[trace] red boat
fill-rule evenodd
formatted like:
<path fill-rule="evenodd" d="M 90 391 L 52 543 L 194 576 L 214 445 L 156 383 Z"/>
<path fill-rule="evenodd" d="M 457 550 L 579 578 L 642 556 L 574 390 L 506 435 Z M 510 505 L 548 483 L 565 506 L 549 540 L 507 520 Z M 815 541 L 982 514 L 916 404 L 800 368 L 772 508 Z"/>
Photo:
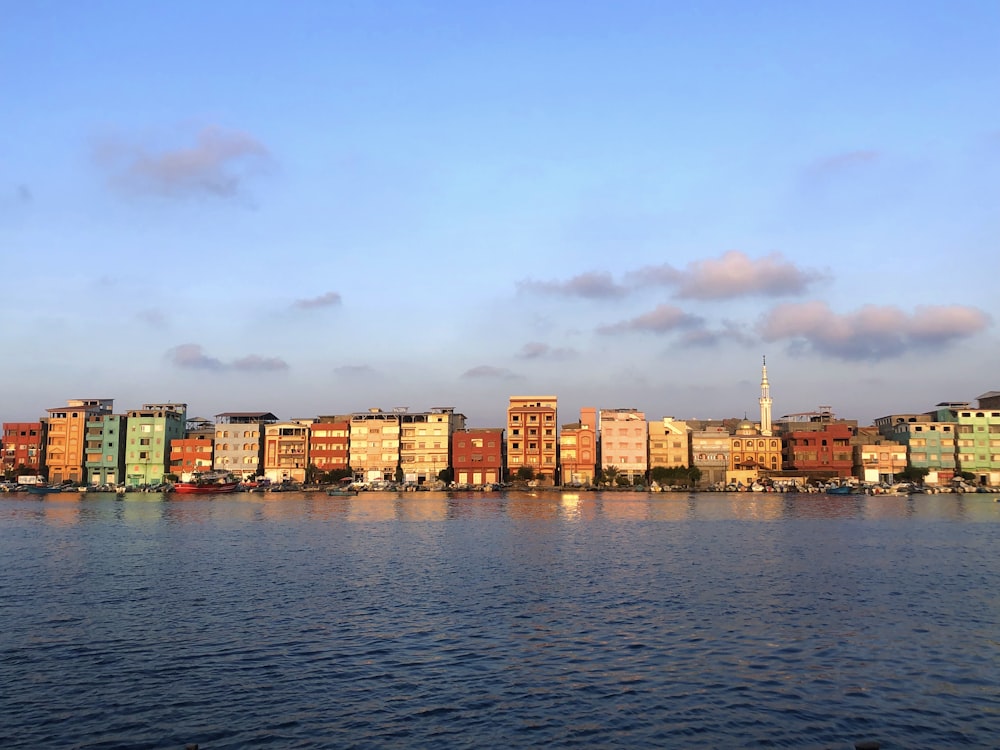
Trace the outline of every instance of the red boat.
<path fill-rule="evenodd" d="M 233 477 L 228 475 L 223 477 L 217 476 L 203 476 L 189 482 L 182 482 L 174 484 L 173 491 L 179 494 L 204 494 L 231 493 L 237 491 L 239 484 Z"/>

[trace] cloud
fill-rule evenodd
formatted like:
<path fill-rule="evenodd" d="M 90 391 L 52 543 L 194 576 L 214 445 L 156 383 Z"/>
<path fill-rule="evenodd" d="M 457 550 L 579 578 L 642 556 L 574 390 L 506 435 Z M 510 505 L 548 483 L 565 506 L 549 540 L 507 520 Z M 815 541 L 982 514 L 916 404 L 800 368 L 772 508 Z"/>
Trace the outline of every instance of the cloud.
<path fill-rule="evenodd" d="M 836 315 L 825 303 L 817 301 L 800 304 L 789 304 L 776 307 L 764 316 L 759 325 L 760 334 L 765 341 L 787 340 L 793 349 L 810 350 L 839 359 L 857 361 L 876 361 L 900 356 L 912 349 L 942 348 L 957 340 L 971 336 L 991 325 L 991 316 L 975 308 L 957 305 L 920 307 L 912 314 L 891 306 L 867 305 L 852 313 Z"/>
<path fill-rule="evenodd" d="M 879 152 L 872 150 L 855 150 L 836 154 L 816 161 L 807 167 L 805 171 L 805 177 L 810 180 L 823 179 L 853 169 L 873 164 L 881 159 Z"/>
<path fill-rule="evenodd" d="M 343 302 L 340 293 L 330 291 L 313 298 L 296 300 L 293 304 L 293 307 L 306 310 L 320 308 L 338 306 Z"/>
<path fill-rule="evenodd" d="M 625 295 L 627 290 L 622 286 L 615 283 L 610 273 L 606 272 L 587 272 L 578 275 L 564 282 L 523 280 L 517 283 L 518 291 L 537 292 L 595 299 L 608 299 L 619 298 Z"/>
<path fill-rule="evenodd" d="M 377 373 L 370 365 L 345 365 L 334 368 L 334 373 L 344 377 L 371 377 Z"/>
<path fill-rule="evenodd" d="M 485 365 L 482 365 L 469 369 L 460 376 L 465 379 L 504 379 L 502 380 L 516 379 L 518 376 L 509 369 Z"/>
<path fill-rule="evenodd" d="M 617 323 L 599 327 L 596 332 L 607 335 L 634 331 L 658 334 L 664 334 L 679 330 L 703 326 L 703 320 L 697 316 L 689 315 L 676 306 L 661 304 L 649 312 L 628 320 Z"/>
<path fill-rule="evenodd" d="M 163 328 L 167 325 L 168 317 L 162 310 L 152 308 L 139 311 L 136 315 L 137 319 L 153 328 Z"/>
<path fill-rule="evenodd" d="M 757 339 L 747 334 L 739 324 L 727 321 L 722 323 L 721 328 L 714 330 L 704 327 L 694 328 L 685 332 L 681 337 L 679 342 L 682 346 L 694 348 L 709 348 L 717 346 L 726 342 L 730 342 L 746 346 L 756 343 Z"/>
<path fill-rule="evenodd" d="M 127 192 L 173 196 L 207 194 L 222 197 L 232 197 L 240 191 L 244 181 L 270 163 L 270 156 L 265 146 L 248 134 L 209 126 L 195 133 L 192 145 L 156 150 L 115 137 L 107 139 L 98 144 L 94 153 L 95 160 L 107 173 L 112 184 Z"/>
<path fill-rule="evenodd" d="M 246 372 L 257 372 L 287 370 L 289 366 L 284 360 L 274 357 L 263 357 L 253 354 L 242 357 L 226 363 L 219 359 L 206 354 L 201 345 L 191 343 L 176 346 L 169 350 L 166 355 L 168 360 L 177 368 L 216 371 L 232 370 Z"/>
<path fill-rule="evenodd" d="M 663 285 L 676 287 L 675 297 L 683 299 L 713 300 L 755 296 L 792 296 L 804 293 L 811 283 L 827 278 L 826 274 L 801 269 L 785 259 L 779 252 L 754 260 L 741 251 L 730 251 L 715 259 L 708 259 L 689 263 L 685 271 L 680 271 L 667 264 L 659 266 L 648 266 L 628 274 L 626 278 L 639 285 Z"/>
<path fill-rule="evenodd" d="M 523 346 L 521 350 L 517 356 L 522 359 L 546 359 L 561 360 L 570 359 L 576 356 L 577 352 L 573 348 L 551 347 L 550 345 L 540 342 L 529 342 Z"/>

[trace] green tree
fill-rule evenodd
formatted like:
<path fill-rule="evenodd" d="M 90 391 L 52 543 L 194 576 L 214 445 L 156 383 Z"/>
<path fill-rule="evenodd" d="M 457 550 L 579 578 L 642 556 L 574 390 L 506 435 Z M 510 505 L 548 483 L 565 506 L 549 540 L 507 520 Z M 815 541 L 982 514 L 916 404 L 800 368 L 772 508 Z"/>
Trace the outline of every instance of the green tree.
<path fill-rule="evenodd" d="M 453 480 L 454 476 L 454 471 L 450 466 L 438 472 L 437 476 L 438 480 L 446 484 L 450 484 Z"/>
<path fill-rule="evenodd" d="M 533 467 L 526 465 L 521 465 L 517 470 L 515 475 L 518 480 L 526 482 L 531 481 L 535 479 L 535 473 Z"/>
<path fill-rule="evenodd" d="M 602 470 L 601 477 L 601 483 L 605 485 L 612 486 L 616 485 L 621 474 L 620 469 L 614 465 L 608 465 Z"/>
<path fill-rule="evenodd" d="M 395 482 L 398 484 L 402 484 L 405 478 L 403 470 L 400 464 L 397 465 L 395 472 Z"/>

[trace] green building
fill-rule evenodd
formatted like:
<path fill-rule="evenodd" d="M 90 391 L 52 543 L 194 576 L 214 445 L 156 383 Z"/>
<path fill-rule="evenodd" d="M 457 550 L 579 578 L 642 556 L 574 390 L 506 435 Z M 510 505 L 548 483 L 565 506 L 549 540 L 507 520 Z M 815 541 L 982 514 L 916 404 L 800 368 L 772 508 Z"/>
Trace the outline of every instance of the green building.
<path fill-rule="evenodd" d="M 85 431 L 85 476 L 91 485 L 121 484 L 125 473 L 125 442 L 123 438 L 126 422 L 126 416 L 107 413 L 96 413 L 88 416 Z"/>
<path fill-rule="evenodd" d="M 160 484 L 169 470 L 171 440 L 185 437 L 186 414 L 187 404 L 166 404 L 144 404 L 142 409 L 130 411 L 127 416 L 125 442 L 125 484 L 132 487 Z"/>

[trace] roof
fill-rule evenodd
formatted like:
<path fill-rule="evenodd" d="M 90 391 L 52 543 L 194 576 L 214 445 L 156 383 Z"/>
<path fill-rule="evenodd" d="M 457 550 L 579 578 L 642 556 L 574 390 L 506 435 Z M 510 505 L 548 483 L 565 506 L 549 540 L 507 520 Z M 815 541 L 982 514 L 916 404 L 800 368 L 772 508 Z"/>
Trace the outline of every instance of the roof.
<path fill-rule="evenodd" d="M 256 417 L 264 419 L 277 419 L 276 416 L 269 412 L 227 412 L 221 413 L 215 415 L 216 418 L 221 417 Z"/>

